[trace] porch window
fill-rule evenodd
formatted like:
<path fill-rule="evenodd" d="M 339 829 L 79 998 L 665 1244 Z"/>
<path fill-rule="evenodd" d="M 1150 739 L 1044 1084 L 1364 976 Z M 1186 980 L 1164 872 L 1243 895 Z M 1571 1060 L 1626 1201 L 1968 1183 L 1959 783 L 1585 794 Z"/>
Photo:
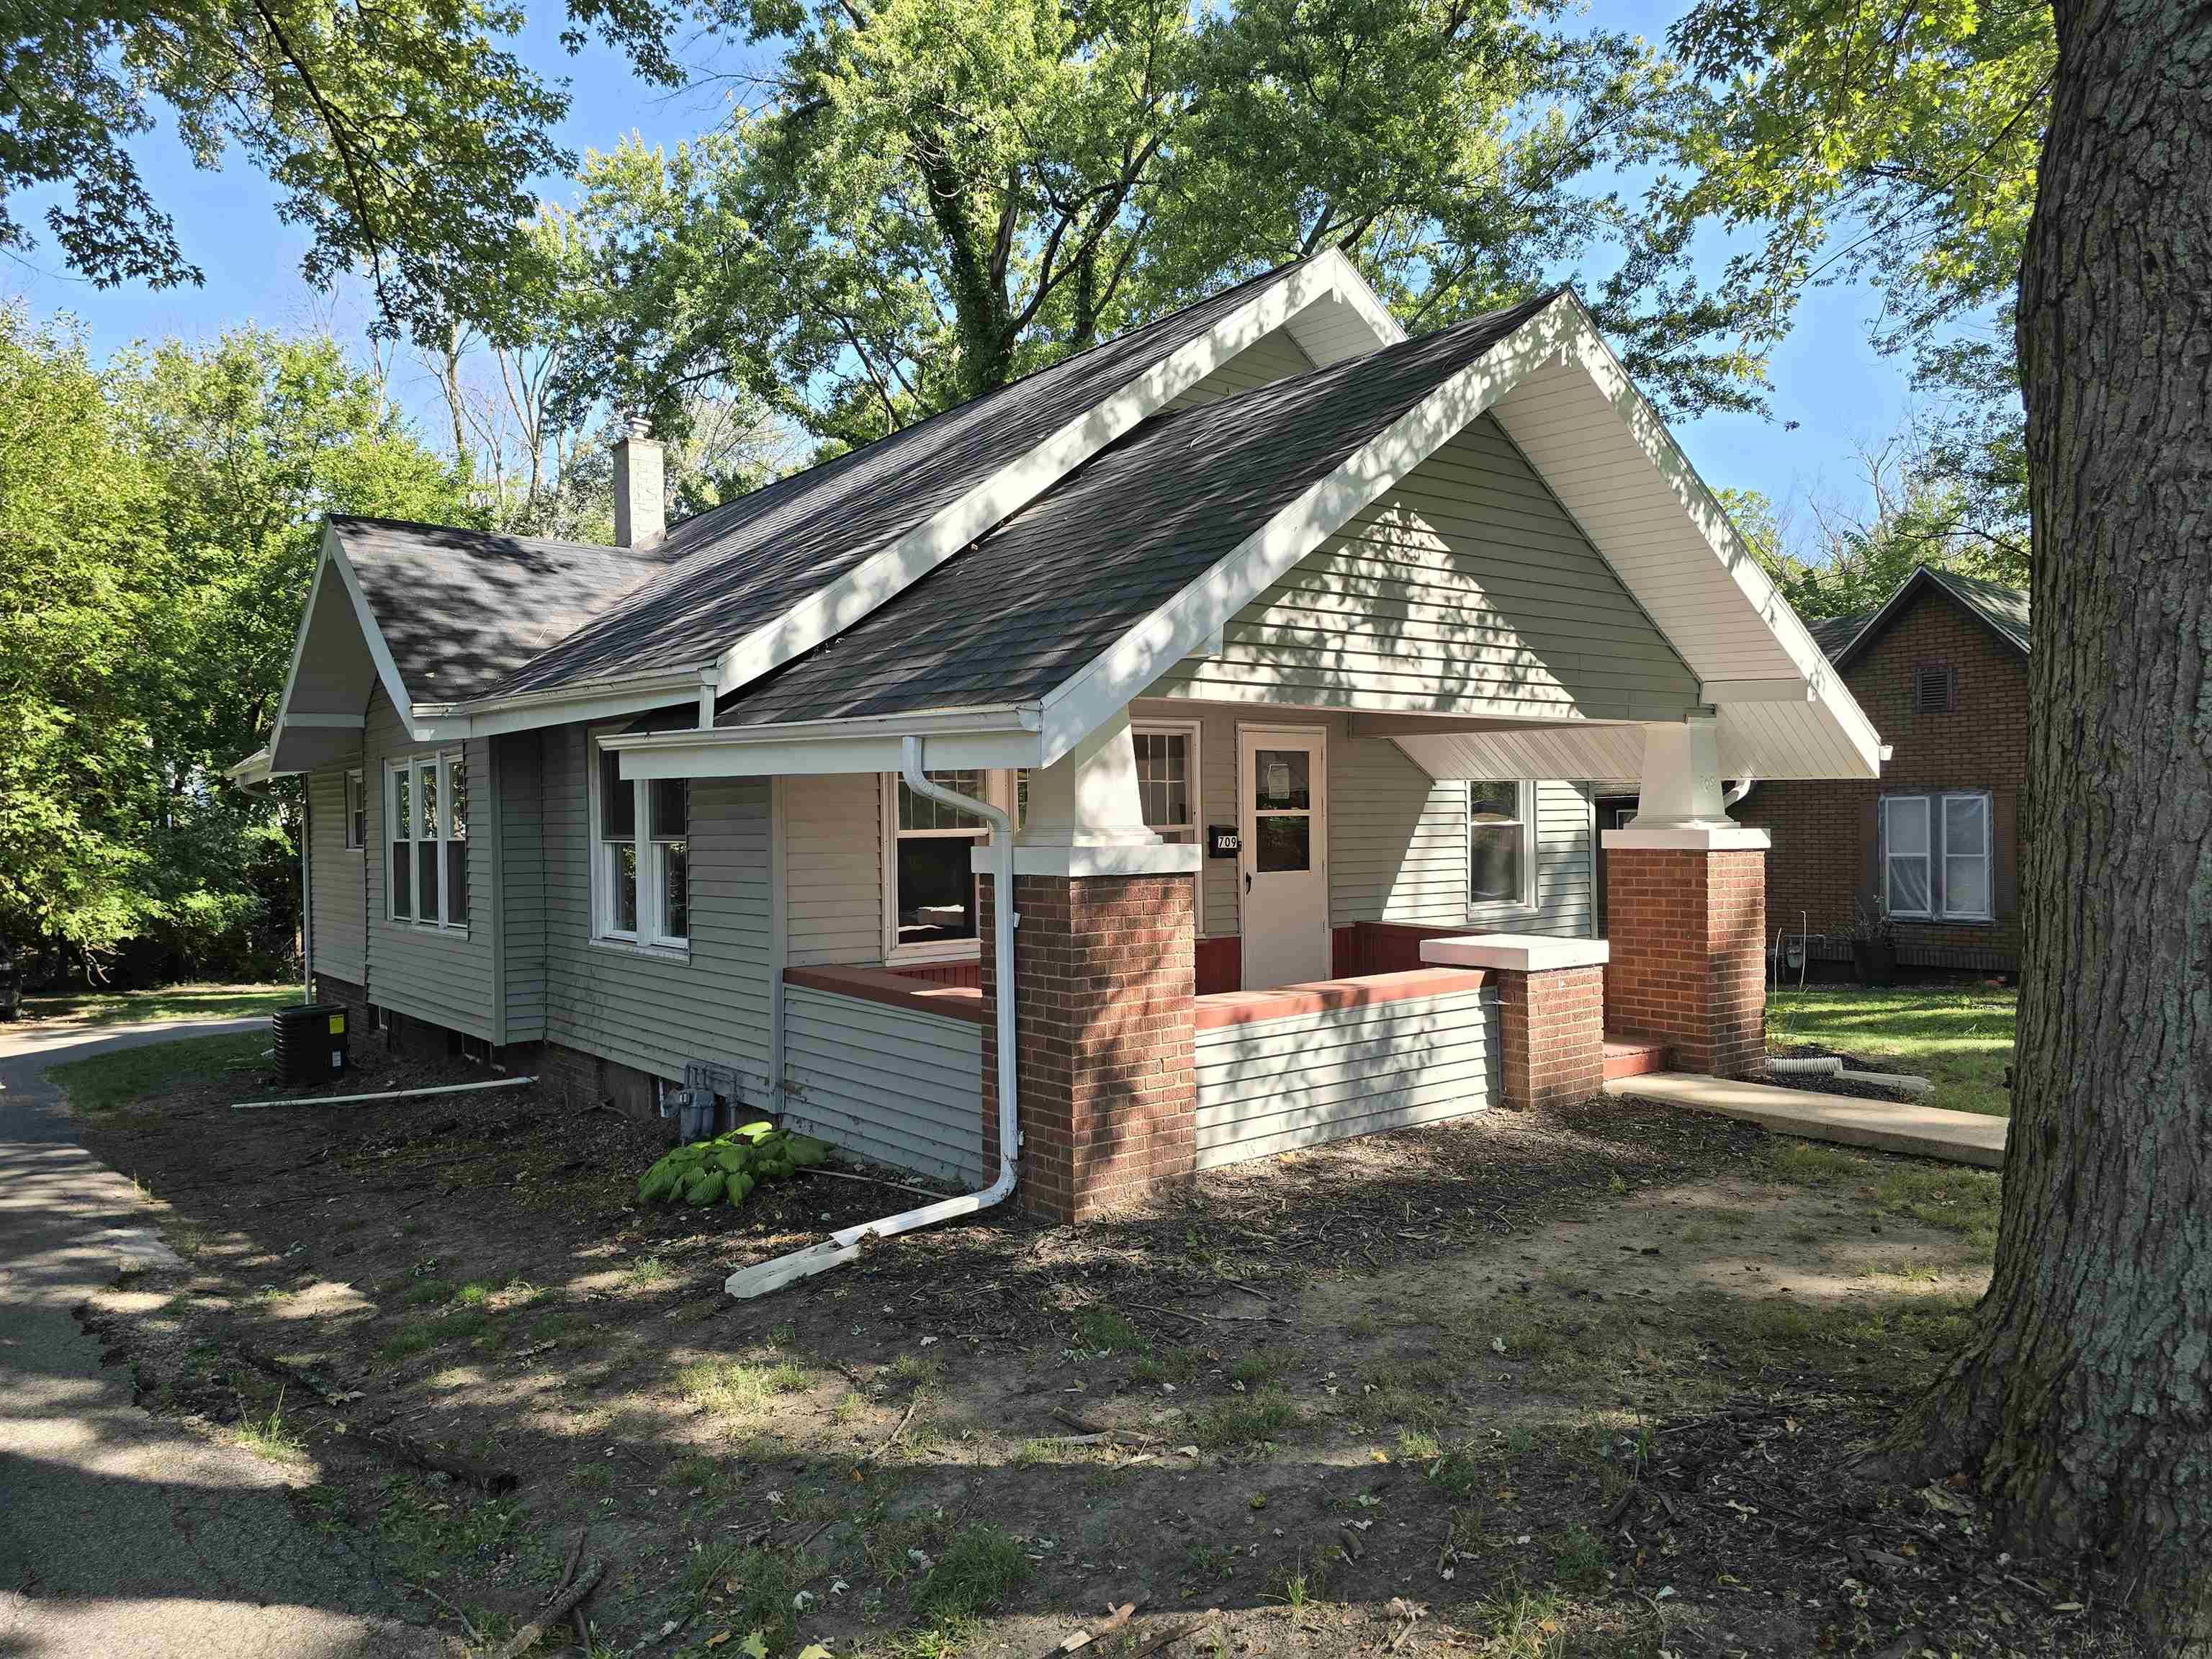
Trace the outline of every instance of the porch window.
<path fill-rule="evenodd" d="M 1528 907 L 1534 902 L 1530 884 L 1534 870 L 1534 786 L 1525 781 L 1471 781 L 1468 802 L 1469 908 L 1504 905 Z"/>
<path fill-rule="evenodd" d="M 689 945 L 689 780 L 623 780 L 616 750 L 597 750 L 593 780 L 593 900 L 596 939 L 680 951 Z"/>
<path fill-rule="evenodd" d="M 988 825 L 980 818 L 915 793 L 895 774 L 884 779 L 887 806 L 885 958 L 890 961 L 911 961 L 971 955 L 979 939 L 977 883 L 970 864 L 973 848 L 988 840 Z M 961 794 L 1004 806 L 1015 790 L 1006 775 L 975 769 L 930 770 L 929 780 Z"/>
<path fill-rule="evenodd" d="M 1139 795 L 1146 824 L 1169 842 L 1187 843 L 1195 840 L 1199 817 L 1198 785 L 1199 726 L 1194 723 L 1133 726 L 1132 733 Z"/>
<path fill-rule="evenodd" d="M 1993 919 L 1993 847 L 1990 796 L 1984 793 L 1951 793 L 1929 796 L 1891 796 L 1883 798 L 1881 818 L 1885 910 L 1893 916 L 1908 919 L 1983 921 Z"/>
<path fill-rule="evenodd" d="M 347 772 L 344 778 L 345 825 L 345 847 L 349 850 L 365 849 L 367 811 L 363 773 L 358 769 Z"/>
<path fill-rule="evenodd" d="M 469 922 L 467 865 L 469 800 L 466 761 L 461 750 L 410 756 L 386 763 L 384 795 L 388 850 L 387 911 L 391 920 L 463 931 Z"/>

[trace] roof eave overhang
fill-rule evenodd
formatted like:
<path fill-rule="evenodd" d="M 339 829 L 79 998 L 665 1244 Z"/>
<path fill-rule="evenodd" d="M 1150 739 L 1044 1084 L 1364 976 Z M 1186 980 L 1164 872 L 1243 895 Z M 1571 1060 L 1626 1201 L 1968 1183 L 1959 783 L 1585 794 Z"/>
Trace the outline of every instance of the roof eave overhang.
<path fill-rule="evenodd" d="M 410 726 L 420 740 L 440 741 L 479 738 L 577 722 L 613 718 L 696 701 L 708 714 L 718 686 L 712 664 L 692 664 L 640 674 L 581 681 L 556 689 L 440 705 L 415 704 L 410 710 Z"/>
<path fill-rule="evenodd" d="M 1758 565 L 1719 504 L 1604 343 L 1585 308 L 1570 290 L 1445 380 L 1338 467 L 1042 699 L 1042 758 L 1050 764 L 1221 629 L 1230 619 L 1345 524 L 1479 416 L 1497 406 L 1540 366 L 1575 363 L 1630 431 L 1650 467 L 1697 530 L 1717 562 L 1717 594 L 1729 586 L 1778 646 L 1793 672 L 1778 675 L 1771 652 L 1741 676 L 1714 675 L 1701 681 L 1702 708 L 1747 723 L 1776 716 L 1747 711 L 1799 710 L 1830 727 L 1850 761 L 1820 763 L 1836 776 L 1878 777 L 1881 742 L 1836 672 Z M 1587 733 L 1593 769 L 1580 776 L 1614 776 L 1620 737 Z M 1595 535 L 1590 538 L 1634 596 L 1638 585 Z M 1472 704 L 1429 712 L 1479 718 L 1498 711 Z"/>
<path fill-rule="evenodd" d="M 903 743 L 911 737 L 923 739 L 926 764 L 933 769 L 1008 769 L 1041 766 L 1040 714 L 1035 705 L 1005 705 L 986 708 L 926 711 L 872 718 L 817 720 L 752 727 L 706 727 L 662 732 L 627 732 L 602 738 L 601 745 L 617 753 L 623 778 L 757 777 L 895 772 L 902 769 Z"/>

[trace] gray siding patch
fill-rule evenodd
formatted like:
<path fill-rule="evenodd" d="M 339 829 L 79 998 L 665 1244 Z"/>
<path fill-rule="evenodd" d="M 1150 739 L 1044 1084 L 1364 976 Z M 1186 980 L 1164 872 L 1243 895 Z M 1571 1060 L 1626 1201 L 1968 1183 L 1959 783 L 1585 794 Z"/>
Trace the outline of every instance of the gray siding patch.
<path fill-rule="evenodd" d="M 1340 1009 L 1197 1031 L 1196 1165 L 1211 1168 L 1346 1138 L 1435 1121 L 1485 1109 L 1498 1098 L 1498 1007 L 1495 994 L 1486 989 Z"/>
<path fill-rule="evenodd" d="M 691 936 L 689 954 L 648 952 L 592 941 L 586 732 L 581 725 L 568 725 L 544 732 L 543 793 L 546 915 L 546 1038 L 665 1079 L 679 1081 L 687 1060 L 718 1060 L 739 1071 L 752 1104 L 763 1104 L 770 1086 L 771 1001 L 775 987 L 770 896 L 770 785 L 766 779 L 697 780 L 692 786 L 690 839 Z"/>
<path fill-rule="evenodd" d="M 539 1041 L 545 1034 L 547 913 L 544 838 L 542 732 L 528 732 L 495 738 L 493 747 L 500 781 L 499 830 L 501 839 L 502 927 L 504 952 L 505 1042 Z"/>
<path fill-rule="evenodd" d="M 982 1165 L 981 1101 L 981 1030 L 971 1022 L 918 1015 L 889 1006 L 796 985 L 783 988 L 786 1059 L 784 1119 L 788 1124 L 823 1138 L 864 1158 L 945 1179 L 980 1184 Z"/>
<path fill-rule="evenodd" d="M 880 780 L 875 774 L 793 776 L 783 784 L 787 831 L 784 859 L 788 960 L 792 965 L 874 964 L 883 958 L 882 867 Z"/>
<path fill-rule="evenodd" d="M 366 982 L 369 1000 L 432 1024 L 493 1042 L 500 1040 L 495 1021 L 495 940 L 499 907 L 492 880 L 491 839 L 495 834 L 497 793 L 488 739 L 472 739 L 459 746 L 415 744 L 380 685 L 371 698 L 364 735 L 363 768 L 369 794 L 369 834 L 374 839 L 365 861 L 368 927 Z M 470 925 L 465 932 L 427 927 L 389 918 L 386 889 L 391 864 L 383 803 L 387 758 L 461 747 L 469 769 L 471 821 L 467 859 Z"/>
<path fill-rule="evenodd" d="M 366 981 L 366 860 L 374 853 L 374 843 L 368 849 L 346 848 L 345 769 L 313 774 L 307 781 L 309 791 L 313 971 L 359 985 Z"/>

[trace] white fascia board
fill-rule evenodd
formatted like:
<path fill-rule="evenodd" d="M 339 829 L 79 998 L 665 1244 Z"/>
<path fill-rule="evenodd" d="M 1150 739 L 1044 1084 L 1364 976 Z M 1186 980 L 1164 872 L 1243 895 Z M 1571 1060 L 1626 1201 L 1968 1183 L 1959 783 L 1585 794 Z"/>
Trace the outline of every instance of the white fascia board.
<path fill-rule="evenodd" d="M 720 659 L 716 678 L 725 692 L 747 684 L 856 623 L 1000 523 L 1232 357 L 1317 302 L 1345 295 L 1347 274 L 1378 309 L 1381 304 L 1340 257 L 1315 260 L 1264 289 L 1200 337 L 1187 343 L 896 542 L 732 645 Z"/>
<path fill-rule="evenodd" d="M 429 734 L 416 728 L 411 717 L 412 702 L 357 577 L 332 527 L 326 525 L 325 533 L 325 567 L 337 569 L 353 608 L 380 679 L 397 714 L 410 728 L 410 739 L 426 741 Z M 311 593 L 308 616 L 312 617 L 313 597 Z M 319 586 L 322 572 L 319 568 L 317 580 Z M 305 643 L 304 625 L 301 642 Z M 288 678 L 287 696 L 291 684 Z"/>
<path fill-rule="evenodd" d="M 620 775 L 625 778 L 805 775 L 896 771 L 903 765 L 902 743 L 908 735 L 927 737 L 928 759 L 933 767 L 995 769 L 1040 765 L 1036 710 L 1024 705 L 969 710 L 949 710 L 861 719 L 820 720 L 751 728 L 709 728 L 607 735 L 599 743 L 620 754 Z"/>
<path fill-rule="evenodd" d="M 1579 365 L 1614 410 L 1679 501 L 1745 601 L 1777 641 L 1812 690 L 1811 701 L 1818 702 L 1874 776 L 1878 771 L 1879 736 L 1824 653 L 1765 573 L 1656 410 L 1645 400 L 1577 299 L 1571 293 L 1562 297 L 1571 307 L 1575 325 L 1561 345 L 1562 359 Z"/>
<path fill-rule="evenodd" d="M 556 690 L 452 705 L 416 705 L 410 712 L 410 722 L 428 741 L 489 736 L 645 712 L 677 704 L 693 702 L 714 684 L 710 669 L 692 666 L 643 675 L 590 681 Z"/>
<path fill-rule="evenodd" d="M 1579 319 L 1569 296 L 1562 296 L 1442 384 L 1081 670 L 1044 699 L 1044 763 L 1049 764 L 1192 652 L 1318 545 L 1479 416 L 1537 365 L 1558 351 Z"/>
<path fill-rule="evenodd" d="M 242 788 L 252 790 L 264 785 L 275 775 L 271 769 L 271 750 L 264 746 L 224 770 L 224 776 Z"/>
<path fill-rule="evenodd" d="M 1378 346 L 1397 343 L 1407 337 L 1402 325 L 1341 249 L 1331 246 L 1316 264 L 1328 270 L 1334 296 L 1360 315 L 1375 331 Z"/>

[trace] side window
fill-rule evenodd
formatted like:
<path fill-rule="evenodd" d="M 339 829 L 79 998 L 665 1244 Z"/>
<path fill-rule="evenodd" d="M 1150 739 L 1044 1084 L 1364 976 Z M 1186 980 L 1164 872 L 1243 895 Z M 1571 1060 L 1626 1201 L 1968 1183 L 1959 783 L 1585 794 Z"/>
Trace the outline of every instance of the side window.
<path fill-rule="evenodd" d="M 386 763 L 382 775 L 387 868 L 387 914 L 391 920 L 459 930 L 465 929 L 469 921 L 467 863 L 469 785 L 465 757 L 460 750 L 413 755 Z"/>
<path fill-rule="evenodd" d="M 1468 901 L 1470 907 L 1498 904 L 1532 904 L 1531 879 L 1534 864 L 1533 831 L 1534 817 L 1533 785 L 1519 781 L 1472 781 L 1469 786 L 1468 832 L 1469 867 Z"/>
<path fill-rule="evenodd" d="M 1196 840 L 1199 815 L 1199 727 L 1179 726 L 1136 726 L 1132 732 L 1139 788 L 1146 824 L 1169 842 L 1185 843 Z"/>
<path fill-rule="evenodd" d="M 1884 908 L 1893 916 L 1926 919 L 1934 915 L 1932 830 L 1929 799 L 1924 796 L 1893 796 L 1883 800 Z"/>
<path fill-rule="evenodd" d="M 690 780 L 623 780 L 617 750 L 593 748 L 592 879 L 595 939 L 675 950 L 688 949 L 690 939 L 689 820 L 692 789 Z"/>
<path fill-rule="evenodd" d="M 365 849 L 367 809 L 363 772 L 356 770 L 346 773 L 344 780 L 345 823 L 345 846 L 349 850 Z"/>

